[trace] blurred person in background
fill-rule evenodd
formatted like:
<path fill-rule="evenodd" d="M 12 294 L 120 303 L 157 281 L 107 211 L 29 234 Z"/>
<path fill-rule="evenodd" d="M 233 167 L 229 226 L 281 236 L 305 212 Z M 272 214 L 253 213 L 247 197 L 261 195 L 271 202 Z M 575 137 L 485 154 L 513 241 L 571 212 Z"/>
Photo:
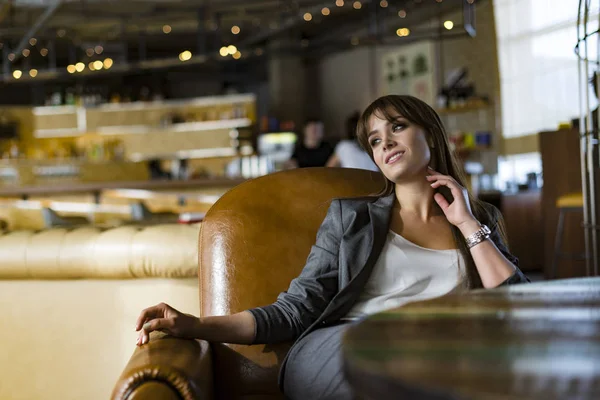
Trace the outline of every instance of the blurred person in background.
<path fill-rule="evenodd" d="M 323 140 L 324 136 L 324 129 L 323 122 L 318 119 L 308 119 L 304 124 L 302 137 L 290 159 L 286 164 L 286 168 L 324 167 L 333 153 L 333 148 L 330 144 Z"/>
<path fill-rule="evenodd" d="M 368 154 L 361 147 L 357 140 L 356 131 L 360 117 L 360 113 L 358 111 L 350 115 L 346 122 L 346 139 L 339 142 L 335 148 L 334 154 L 328 159 L 326 166 L 329 167 L 337 167 L 362 169 L 374 171 L 380 171 Z"/>

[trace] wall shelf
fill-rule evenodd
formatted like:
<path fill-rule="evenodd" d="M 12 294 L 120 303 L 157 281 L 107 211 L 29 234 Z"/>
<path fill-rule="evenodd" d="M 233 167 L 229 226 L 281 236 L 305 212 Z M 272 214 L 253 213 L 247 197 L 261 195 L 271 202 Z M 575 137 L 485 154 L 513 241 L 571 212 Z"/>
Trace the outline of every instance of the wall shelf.
<path fill-rule="evenodd" d="M 248 117 L 228 120 L 191 122 L 173 124 L 163 128 L 144 125 L 130 125 L 108 126 L 98 127 L 97 132 L 102 135 L 140 134 L 163 132 L 195 132 L 242 128 L 248 127 L 252 125 L 252 121 Z"/>
<path fill-rule="evenodd" d="M 142 102 L 120 103 L 109 103 L 86 107 L 70 105 L 34 107 L 33 110 L 34 115 L 51 115 L 74 114 L 81 109 L 107 112 L 149 111 L 168 108 L 206 107 L 240 103 L 254 103 L 256 99 L 255 94 L 241 94 L 237 95 L 214 96 L 189 99 L 182 99 Z"/>
<path fill-rule="evenodd" d="M 188 133 L 214 131 L 249 127 L 253 125 L 255 94 L 231 95 L 147 102 L 121 103 L 111 103 L 88 107 L 70 105 L 37 107 L 33 107 L 34 121 L 34 134 L 35 138 L 68 138 L 79 137 L 88 132 L 108 136 L 113 136 L 134 134 L 165 133 L 179 132 Z M 163 125 L 165 121 L 171 121 L 177 114 L 190 121 Z"/>
<path fill-rule="evenodd" d="M 34 136 L 37 138 L 56 138 L 73 137 L 77 137 L 81 135 L 85 132 L 78 128 L 57 128 L 55 129 L 39 129 L 34 131 Z"/>
<path fill-rule="evenodd" d="M 237 151 L 234 148 L 228 147 L 222 148 L 213 148 L 201 149 L 183 150 L 171 153 L 149 154 L 132 154 L 130 157 L 131 161 L 138 162 L 154 159 L 170 160 L 179 159 L 200 159 L 211 158 L 234 157 L 238 155 Z"/>

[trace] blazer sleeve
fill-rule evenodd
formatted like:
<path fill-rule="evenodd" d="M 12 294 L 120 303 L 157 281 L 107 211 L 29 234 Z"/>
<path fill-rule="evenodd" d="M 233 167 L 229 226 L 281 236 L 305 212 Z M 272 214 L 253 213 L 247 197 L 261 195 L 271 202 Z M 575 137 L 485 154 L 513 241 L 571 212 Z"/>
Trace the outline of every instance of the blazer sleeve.
<path fill-rule="evenodd" d="M 254 344 L 268 344 L 293 340 L 300 336 L 304 331 L 318 319 L 338 291 L 338 256 L 343 229 L 340 200 L 333 200 L 325 218 L 317 234 L 316 242 L 312 247 L 304 268 L 299 276 L 292 281 L 287 291 L 280 294 L 274 304 L 248 310 L 254 316 L 256 323 L 256 328 Z"/>
<path fill-rule="evenodd" d="M 503 286 L 522 283 L 526 283 L 530 282 L 526 275 L 519 269 L 519 260 L 509 250 L 507 245 L 503 239 L 500 230 L 500 224 L 503 218 L 500 212 L 495 208 L 495 222 L 491 228 L 490 238 L 494 243 L 498 249 L 506 258 L 510 262 L 515 266 L 515 270 L 513 274 L 504 281 L 499 286 Z"/>

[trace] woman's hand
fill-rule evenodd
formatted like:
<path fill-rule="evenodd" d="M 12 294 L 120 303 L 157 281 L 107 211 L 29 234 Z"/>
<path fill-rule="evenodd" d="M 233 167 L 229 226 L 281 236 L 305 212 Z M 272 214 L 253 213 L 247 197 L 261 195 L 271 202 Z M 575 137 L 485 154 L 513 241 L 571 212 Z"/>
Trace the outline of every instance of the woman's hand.
<path fill-rule="evenodd" d="M 474 229 L 478 230 L 479 224 L 474 217 L 470 208 L 467 190 L 458 184 L 455 179 L 450 176 L 443 175 L 429 168 L 426 178 L 431 184 L 432 189 L 438 188 L 444 186 L 448 187 L 454 199 L 450 204 L 441 193 L 437 193 L 433 196 L 435 200 L 444 213 L 448 221 L 453 225 L 457 227 L 462 231 L 466 228 L 470 231 L 472 226 L 478 226 Z"/>
<path fill-rule="evenodd" d="M 136 331 L 140 331 L 136 345 L 143 345 L 149 341 L 149 333 L 153 331 L 161 331 L 177 337 L 188 338 L 194 338 L 198 329 L 199 323 L 199 318 L 193 316 L 188 314 L 184 314 L 164 303 L 144 309 L 138 318 L 136 324 Z"/>

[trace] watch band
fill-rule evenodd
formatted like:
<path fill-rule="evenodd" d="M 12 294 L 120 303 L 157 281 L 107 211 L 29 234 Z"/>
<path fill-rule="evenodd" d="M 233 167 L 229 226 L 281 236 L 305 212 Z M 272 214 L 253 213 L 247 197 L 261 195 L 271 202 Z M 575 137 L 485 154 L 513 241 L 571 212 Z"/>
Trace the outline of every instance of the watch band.
<path fill-rule="evenodd" d="M 489 238 L 491 231 L 486 225 L 481 225 L 480 229 L 466 238 L 466 242 L 469 249 Z"/>

